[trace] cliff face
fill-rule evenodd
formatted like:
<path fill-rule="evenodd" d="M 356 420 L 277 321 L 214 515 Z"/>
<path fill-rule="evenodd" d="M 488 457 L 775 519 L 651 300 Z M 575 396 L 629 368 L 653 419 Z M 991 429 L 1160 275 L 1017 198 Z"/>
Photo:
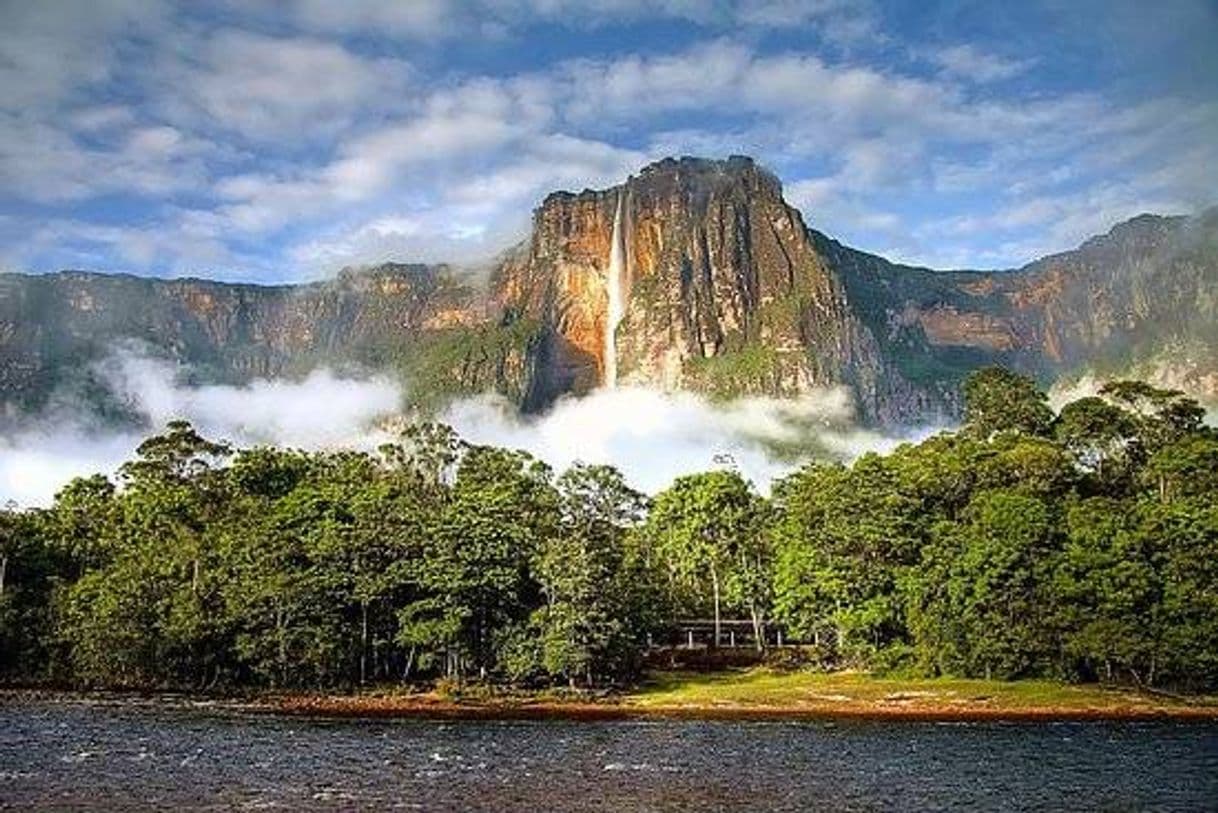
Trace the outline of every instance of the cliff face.
<path fill-rule="evenodd" d="M 566 392 L 582 393 L 604 383 L 613 368 L 617 383 L 697 390 L 724 395 L 755 394 L 791 395 L 817 387 L 846 384 L 854 389 L 862 415 L 870 420 L 887 423 L 919 419 L 946 404 L 941 393 L 918 390 L 885 360 L 873 335 L 853 312 L 838 274 L 815 249 L 800 214 L 784 202 L 778 180 L 745 157 L 719 162 L 690 159 L 661 161 L 610 190 L 552 194 L 536 212 L 532 240 L 501 268 L 494 282 L 496 304 L 507 312 L 526 314 L 544 325 L 540 369 L 544 371 L 532 390 L 532 403 L 542 404 Z M 611 292 L 616 281 L 622 302 L 621 317 L 611 335 L 607 331 Z"/>
<path fill-rule="evenodd" d="M 135 344 L 189 365 L 197 376 L 215 381 L 242 382 L 254 378 L 301 374 L 320 364 L 378 365 L 401 342 L 480 321 L 474 293 L 444 267 L 391 265 L 360 274 L 345 273 L 331 282 L 297 286 L 232 285 L 195 279 L 165 280 L 76 272 L 40 276 L 0 275 L 0 401 L 10 416 L 24 407 L 35 408 L 54 388 L 87 371 L 88 366 L 122 344 Z"/>
<path fill-rule="evenodd" d="M 499 390 L 528 410 L 608 384 L 635 384 L 712 393 L 790 395 L 821 386 L 849 385 L 863 419 L 874 424 L 922 423 L 956 413 L 960 379 L 977 366 L 999 362 L 1045 380 L 1083 369 L 1116 374 L 1151 363 L 1172 365 L 1174 381 L 1206 397 L 1218 396 L 1218 209 L 1192 219 L 1140 216 L 1079 247 L 1010 272 L 945 272 L 902 266 L 847 247 L 805 226 L 801 214 L 785 203 L 778 180 L 745 157 L 725 160 L 667 159 L 607 190 L 552 194 L 536 209 L 531 237 L 499 260 L 485 286 L 442 266 L 388 265 L 309 285 L 270 287 L 67 272 L 43 276 L 0 275 L 0 416 L 32 409 L 120 342 L 131 340 L 188 364 L 196 378 L 231 382 L 303 373 L 319 364 L 399 371 L 413 400 L 425 405 L 455 394 Z"/>
<path fill-rule="evenodd" d="M 885 354 L 915 382 L 955 381 L 979 365 L 997 363 L 1019 369 L 1047 383 L 1061 376 L 1084 371 L 1106 376 L 1136 373 L 1182 387 L 1212 403 L 1218 395 L 1218 208 L 1192 218 L 1142 215 L 1114 227 L 1108 234 L 1090 239 L 1078 249 L 1043 258 L 1014 271 L 944 273 L 903 266 L 842 246 L 815 231 L 811 236 L 818 249 L 841 272 L 856 312 L 880 340 Z"/>

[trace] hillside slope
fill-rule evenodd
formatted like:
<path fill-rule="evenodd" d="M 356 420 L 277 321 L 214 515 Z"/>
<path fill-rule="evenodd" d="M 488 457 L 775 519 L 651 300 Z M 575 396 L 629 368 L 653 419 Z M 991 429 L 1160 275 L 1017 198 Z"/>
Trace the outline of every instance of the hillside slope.
<path fill-rule="evenodd" d="M 960 379 L 977 366 L 999 362 L 1048 381 L 1085 370 L 1107 375 L 1157 365 L 1202 399 L 1218 397 L 1218 208 L 1192 218 L 1141 215 L 1072 250 L 1005 272 L 941 272 L 899 265 L 841 244 L 806 226 L 800 213 L 784 201 L 779 180 L 744 156 L 725 160 L 665 159 L 610 189 L 553 193 L 535 211 L 532 235 L 498 260 L 487 279 L 476 279 L 445 266 L 391 264 L 342 274 L 332 281 L 293 286 L 236 285 L 195 279 L 160 280 L 72 271 L 45 275 L 0 274 L 0 412 L 10 421 L 37 410 L 58 390 L 90 391 L 92 364 L 127 343 L 184 363 L 196 380 L 239 382 L 255 378 L 299 375 L 317 366 L 396 371 L 405 377 L 412 399 L 425 407 L 452 395 L 498 390 L 527 410 L 540 410 L 564 394 L 581 394 L 608 383 L 701 391 L 720 397 L 747 394 L 792 395 L 818 387 L 845 385 L 853 390 L 861 419 L 876 426 L 923 422 L 956 414 Z"/>

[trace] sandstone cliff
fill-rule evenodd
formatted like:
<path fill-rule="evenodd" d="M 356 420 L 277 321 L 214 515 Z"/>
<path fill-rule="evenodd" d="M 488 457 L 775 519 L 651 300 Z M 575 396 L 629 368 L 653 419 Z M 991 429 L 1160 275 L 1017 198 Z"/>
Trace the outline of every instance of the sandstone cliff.
<path fill-rule="evenodd" d="M 495 301 L 502 310 L 526 314 L 543 326 L 540 370 L 530 402 L 542 404 L 565 392 L 584 392 L 605 382 L 607 368 L 616 367 L 618 383 L 698 390 L 724 395 L 755 394 L 791 395 L 814 388 L 845 384 L 853 388 L 864 418 L 887 423 L 923 419 L 946 404 L 944 392 L 912 386 L 883 356 L 873 334 L 855 315 L 839 275 L 816 249 L 800 214 L 784 202 L 779 181 L 748 158 L 734 157 L 721 162 L 696 159 L 666 160 L 647 167 L 622 185 L 606 190 L 551 194 L 536 211 L 532 239 L 502 266 L 494 281 Z M 610 341 L 605 340 L 610 287 L 616 273 L 625 299 L 622 317 Z M 621 268 L 610 268 L 615 240 L 622 244 Z M 605 356 L 615 347 L 616 363 Z"/>
<path fill-rule="evenodd" d="M 40 276 L 0 274 L 0 415 L 37 409 L 54 389 L 88 374 L 91 363 L 125 340 L 184 362 L 198 379 L 238 382 L 257 377 L 301 374 L 320 364 L 396 370 L 406 378 L 411 399 L 424 406 L 455 394 L 499 390 L 528 410 L 542 409 L 556 398 L 613 383 L 696 390 L 724 396 L 752 393 L 787 395 L 825 386 L 850 386 L 861 418 L 872 424 L 920 423 L 956 413 L 960 378 L 979 365 L 1001 362 L 1046 381 L 1082 369 L 1112 374 L 1150 363 L 1174 365 L 1178 380 L 1205 397 L 1218 394 L 1218 209 L 1192 219 L 1140 216 L 1073 250 L 1003 272 L 938 272 L 898 265 L 842 245 L 806 226 L 800 213 L 784 202 L 779 180 L 746 157 L 723 160 L 665 159 L 610 189 L 553 193 L 535 211 L 532 235 L 497 261 L 488 280 L 475 280 L 444 266 L 387 265 L 308 285 L 271 287 L 70 272 Z"/>

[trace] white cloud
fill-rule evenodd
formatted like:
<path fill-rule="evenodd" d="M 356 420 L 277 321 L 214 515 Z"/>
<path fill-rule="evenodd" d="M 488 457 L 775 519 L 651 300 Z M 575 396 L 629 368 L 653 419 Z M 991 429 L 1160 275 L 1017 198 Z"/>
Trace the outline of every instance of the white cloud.
<path fill-rule="evenodd" d="M 56 219 L 41 222 L 10 250 L 10 262 L 17 267 L 26 267 L 30 256 L 42 253 L 63 257 L 62 263 L 65 267 L 104 268 L 111 271 L 136 271 L 154 266 L 171 276 L 194 274 L 217 278 L 231 278 L 233 274 L 248 281 L 264 268 L 259 260 L 234 253 L 220 236 L 215 222 L 205 214 L 185 212 L 151 225 L 103 225 L 82 220 Z"/>
<path fill-rule="evenodd" d="M 296 142 L 334 135 L 374 107 L 386 113 L 396 108 L 405 96 L 410 70 L 402 60 L 364 58 L 335 43 L 303 37 L 273 37 L 229 28 L 191 42 L 191 53 L 185 58 L 176 53 L 168 55 L 161 70 L 170 86 L 162 96 L 167 116 L 207 129 L 215 126 L 261 140 L 289 138 Z"/>
<path fill-rule="evenodd" d="M 1183 202 L 1190 208 L 1210 204 L 1218 184 L 1218 104 L 1169 94 L 1135 103 L 1004 79 L 1039 76 L 1023 39 L 991 51 L 974 42 L 939 48 L 894 48 L 879 29 L 875 6 L 834 0 L 658 0 L 505 0 L 325 3 L 303 0 L 269 10 L 229 1 L 213 7 L 107 0 L 91 4 L 12 4 L 5 15 L 10 31 L 0 48 L 0 189 L 9 203 L 71 206 L 108 197 L 141 199 L 131 213 L 110 205 L 94 224 L 83 211 L 17 214 L 3 256 L 109 267 L 115 259 L 159 272 L 232 261 L 298 276 L 290 261 L 340 265 L 349 259 L 456 259 L 491 254 L 518 237 L 537 199 L 553 188 L 606 185 L 661 155 L 751 153 L 778 172 L 818 227 L 855 244 L 915 262 L 1007 264 L 1027 259 L 1011 251 L 1072 246 L 1101 216 Z M 652 20 L 690 22 L 688 44 L 671 51 L 598 40 L 589 29 Z M 538 24 L 565 27 L 564 36 L 588 38 L 592 57 L 554 62 L 527 49 Z M 469 64 L 506 48 L 521 49 L 522 72 L 480 74 Z M 758 28 L 820 33 L 800 46 L 778 51 Z M 79 252 L 44 250 L 55 231 L 74 231 Z M 966 219 L 997 224 L 996 237 Z M 1092 207 L 1089 213 L 1065 210 L 1074 201 Z M 461 53 L 450 66 L 444 49 Z"/>
<path fill-rule="evenodd" d="M 116 396 L 135 406 L 155 427 L 177 418 L 186 418 L 205 434 L 246 444 L 274 444 L 305 448 L 325 448 L 356 444 L 376 417 L 399 410 L 402 397 L 398 387 L 385 378 L 352 379 L 339 377 L 327 369 L 316 370 L 301 380 L 256 380 L 246 386 L 211 385 L 191 387 L 178 383 L 179 368 L 172 363 L 129 352 L 118 352 L 99 368 Z"/>
<path fill-rule="evenodd" d="M 306 27 L 321 31 L 350 33 L 357 32 L 425 37 L 442 36 L 456 33 L 454 23 L 459 11 L 458 4 L 450 0 L 410 0 L 406 2 L 386 2 L 382 0 L 347 0 L 341 4 L 322 0 L 297 0 L 292 3 L 297 17 Z"/>
<path fill-rule="evenodd" d="M 41 202 L 71 201 L 118 193 L 157 197 L 202 187 L 209 175 L 206 162 L 219 151 L 215 145 L 168 126 L 136 127 L 112 134 L 104 145 L 84 145 L 71 134 L 53 125 L 0 113 L 0 189 L 19 198 Z"/>
<path fill-rule="evenodd" d="M 402 3 L 389 0 L 350 0 L 340 5 L 322 0 L 296 0 L 291 4 L 298 22 L 314 31 L 444 40 L 459 37 L 508 37 L 541 23 L 576 29 L 591 29 L 652 19 L 681 21 L 715 30 L 736 28 L 783 29 L 813 25 L 821 29 L 828 40 L 851 41 L 876 34 L 876 15 L 870 3 L 857 0 L 411 0 Z"/>
<path fill-rule="evenodd" d="M 850 459 L 866 451 L 891 449 L 900 441 L 849 425 L 850 397 L 843 389 L 815 392 L 793 400 L 749 398 L 717 405 L 691 393 L 667 394 L 645 389 L 630 388 L 595 392 L 585 397 L 564 399 L 545 415 L 523 419 L 501 400 L 491 396 L 459 402 L 443 416 L 469 441 L 525 449 L 561 470 L 577 461 L 618 466 L 635 487 L 648 492 L 659 491 L 679 475 L 721 466 L 728 458 L 747 476 L 767 491 L 771 480 L 793 469 L 794 461 L 775 459 L 772 444 L 801 443 L 824 454 Z"/>
<path fill-rule="evenodd" d="M 244 387 L 212 385 L 192 388 L 179 383 L 179 369 L 170 363 L 124 349 L 108 359 L 97 368 L 112 393 L 143 415 L 156 430 L 172 419 L 189 419 L 207 438 L 231 440 L 242 445 L 269 444 L 309 449 L 356 447 L 371 449 L 385 437 L 373 428 L 375 418 L 400 408 L 400 389 L 381 377 L 361 380 L 340 377 L 321 369 L 298 381 L 261 380 Z M 122 462 L 132 458 L 143 436 L 130 430 L 119 431 L 99 429 L 91 418 L 70 404 L 58 403 L 42 422 L 6 437 L 0 435 L 0 504 L 11 499 L 23 505 L 45 505 L 70 478 L 96 473 L 113 474 Z"/>
<path fill-rule="evenodd" d="M 2 11 L 6 33 L 0 40 L 0 109 L 15 113 L 49 109 L 112 77 L 117 67 L 119 35 L 144 33 L 161 29 L 165 25 L 166 7 L 160 0 L 97 0 L 87 3 L 49 2 L 42 3 L 5 2 Z"/>
<path fill-rule="evenodd" d="M 133 454 L 140 441 L 136 435 L 116 434 L 97 437 L 70 426 L 53 425 L 6 438 L 0 436 L 0 506 L 11 500 L 21 506 L 47 506 L 54 494 L 74 478 L 113 471 Z"/>
<path fill-rule="evenodd" d="M 668 394 L 642 389 L 599 391 L 583 398 L 562 400 L 545 415 L 522 417 L 496 395 L 455 402 L 443 416 L 467 441 L 524 449 L 560 470 L 577 461 L 615 464 L 637 488 L 656 492 L 677 476 L 730 463 L 765 490 L 772 479 L 793 469 L 795 459 L 774 457 L 774 444 L 805 449 L 807 454 L 848 460 L 866 451 L 890 449 L 901 440 L 852 426 L 850 396 L 844 388 L 813 392 L 796 399 L 747 398 L 721 404 L 689 393 Z M 352 379 L 321 369 L 300 380 L 258 380 L 247 386 L 186 386 L 181 367 L 123 348 L 96 368 L 109 390 L 158 429 L 171 419 L 187 418 L 207 437 L 232 441 L 240 445 L 270 444 L 309 449 L 357 448 L 371 450 L 389 438 L 383 419 L 399 410 L 403 395 L 396 385 L 383 378 Z M 104 431 L 72 404 L 60 401 L 38 424 L 0 439 L 0 503 L 11 498 L 22 504 L 44 504 L 72 477 L 98 472 L 111 473 L 132 455 L 141 437 L 132 431 Z"/>
<path fill-rule="evenodd" d="M 930 60 L 939 66 L 948 75 L 978 84 L 1000 81 L 1012 78 L 1030 69 L 1035 62 L 1031 60 L 1008 59 L 973 45 L 962 44 L 940 49 L 929 54 Z"/>
<path fill-rule="evenodd" d="M 473 172 L 442 187 L 433 200 L 422 202 L 410 210 L 378 215 L 358 225 L 342 224 L 336 229 L 293 246 L 291 256 L 309 270 L 326 270 L 347 265 L 370 264 L 406 257 L 416 261 L 465 263 L 485 260 L 526 235 L 531 210 L 543 195 L 556 189 L 607 186 L 619 182 L 647 160 L 643 153 L 614 148 L 604 143 L 556 135 L 538 135 L 521 141 L 511 156 L 481 172 Z"/>

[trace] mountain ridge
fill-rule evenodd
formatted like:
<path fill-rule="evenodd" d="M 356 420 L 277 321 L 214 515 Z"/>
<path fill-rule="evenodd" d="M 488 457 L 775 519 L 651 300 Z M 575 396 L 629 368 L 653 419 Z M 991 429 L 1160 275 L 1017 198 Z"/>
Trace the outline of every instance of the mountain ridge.
<path fill-rule="evenodd" d="M 0 414 L 11 421 L 38 409 L 55 389 L 79 378 L 118 340 L 134 341 L 189 366 L 199 379 L 239 383 L 253 378 L 301 374 L 318 365 L 399 372 L 419 405 L 433 405 L 451 397 L 494 389 L 530 412 L 603 385 L 610 373 L 622 383 L 699 391 L 715 395 L 790 395 L 825 386 L 850 386 L 862 421 L 876 425 L 923 423 L 956 415 L 960 378 L 981 364 L 1002 363 L 1047 381 L 1089 369 L 1116 371 L 1187 348 L 1198 396 L 1218 396 L 1218 206 L 1194 216 L 1140 214 L 1068 250 L 1001 271 L 937 270 L 896 263 L 848 246 L 812 228 L 783 197 L 779 178 L 744 155 L 726 159 L 670 158 L 649 165 L 613 187 L 549 193 L 535 209 L 530 237 L 501 254 L 484 281 L 447 264 L 389 263 L 342 271 L 332 279 L 296 284 L 229 283 L 198 277 L 158 278 L 84 271 L 0 275 Z M 616 294 L 620 315 L 612 333 L 611 303 Z"/>

